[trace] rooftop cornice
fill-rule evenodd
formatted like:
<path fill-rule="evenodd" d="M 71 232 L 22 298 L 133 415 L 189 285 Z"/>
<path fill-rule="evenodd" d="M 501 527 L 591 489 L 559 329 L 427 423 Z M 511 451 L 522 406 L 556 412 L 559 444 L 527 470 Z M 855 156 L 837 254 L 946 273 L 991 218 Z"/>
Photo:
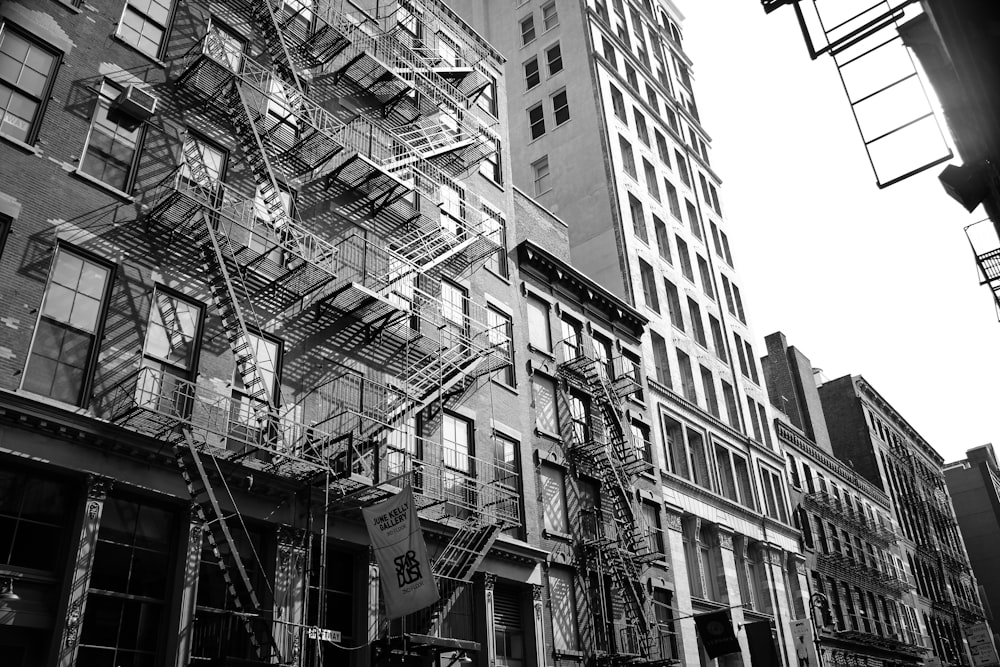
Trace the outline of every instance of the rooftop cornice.
<path fill-rule="evenodd" d="M 858 394 L 875 404 L 890 417 L 896 427 L 923 449 L 924 453 L 932 458 L 938 466 L 943 466 L 944 459 L 893 407 L 862 375 L 852 376 L 852 380 Z"/>

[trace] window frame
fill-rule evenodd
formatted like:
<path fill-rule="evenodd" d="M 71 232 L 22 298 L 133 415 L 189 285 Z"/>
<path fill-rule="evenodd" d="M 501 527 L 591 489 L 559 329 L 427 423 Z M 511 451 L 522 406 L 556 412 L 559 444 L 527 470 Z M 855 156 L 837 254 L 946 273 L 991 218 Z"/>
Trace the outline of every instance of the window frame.
<path fill-rule="evenodd" d="M 560 43 L 558 41 L 553 44 L 544 50 L 545 57 L 548 75 L 550 77 L 564 70 L 564 64 L 562 56 Z M 553 64 L 558 63 L 557 69 L 553 70 Z M 553 53 L 555 53 L 555 57 L 553 59 Z"/>
<path fill-rule="evenodd" d="M 552 106 L 554 122 L 554 127 L 559 127 L 568 122 L 571 118 L 569 110 L 568 95 L 566 88 L 561 89 L 550 96 Z M 561 95 L 562 99 L 562 105 L 560 106 L 557 100 Z M 561 113 L 565 113 L 565 118 L 562 120 L 559 119 Z"/>
<path fill-rule="evenodd" d="M 53 59 L 46 77 L 40 96 L 30 95 L 25 91 L 14 84 L 3 81 L 0 85 L 7 86 L 24 96 L 37 102 L 37 106 L 30 122 L 24 139 L 20 140 L 5 132 L 0 132 L 3 136 L 27 145 L 34 145 L 39 135 L 42 123 L 57 75 L 62 63 L 64 53 L 49 44 L 41 41 L 34 35 L 10 20 L 4 19 L 0 21 L 0 44 L 2 44 L 3 38 L 8 32 L 15 35 L 29 44 L 50 55 Z M 0 123 L 0 129 L 4 124 Z"/>
<path fill-rule="evenodd" d="M 90 334 L 92 339 L 83 370 L 83 376 L 77 399 L 70 403 L 57 398 L 52 399 L 60 402 L 84 408 L 88 405 L 93 387 L 95 374 L 115 280 L 117 265 L 67 242 L 59 241 L 54 248 L 35 324 L 21 376 L 20 389 L 36 393 L 24 387 L 38 335 L 39 326 L 44 317 L 62 326 L 70 326 L 68 322 L 59 322 L 44 314 L 45 304 L 56 266 L 56 262 L 60 253 L 64 251 L 74 255 L 83 261 L 92 263 L 107 270 L 108 275 L 99 304 L 94 331 Z M 83 331 L 76 327 L 72 327 L 76 331 Z"/>
<path fill-rule="evenodd" d="M 538 37 L 534 23 L 533 14 L 530 13 L 519 21 L 521 46 L 523 47 L 532 43 Z M 528 36 L 530 33 L 530 39 Z"/>
<path fill-rule="evenodd" d="M 114 36 L 123 43 L 156 60 L 161 58 L 170 39 L 170 35 L 177 4 L 174 0 L 168 0 L 167 15 L 162 26 L 154 20 L 146 13 L 137 9 L 133 9 L 134 13 L 141 16 L 145 21 L 151 23 L 163 31 L 155 53 L 150 53 L 139 44 L 131 41 L 120 33 L 130 6 L 133 4 L 133 0 L 125 0 L 123 9 L 115 28 Z"/>
<path fill-rule="evenodd" d="M 534 196 L 538 197 L 552 191 L 551 180 L 551 169 L 547 155 L 544 155 L 531 164 L 533 184 Z M 549 187 L 540 190 L 539 183 L 547 183 Z M 544 168 L 544 174 L 540 173 L 543 166 Z"/>
<path fill-rule="evenodd" d="M 78 162 L 77 172 L 86 176 L 128 196 L 133 189 L 144 144 L 147 126 L 145 122 L 136 122 L 134 151 L 128 164 L 124 182 L 121 187 L 108 181 L 103 177 L 87 170 L 87 159 L 90 154 L 93 139 L 99 123 L 99 114 L 103 112 L 106 121 L 129 131 L 127 126 L 112 119 L 111 114 L 114 110 L 114 101 L 125 89 L 118 84 L 105 77 L 101 82 L 97 92 L 92 111 L 88 130 Z M 109 99 L 105 96 L 105 85 L 108 89 L 118 92 L 115 96 Z M 118 136 L 117 132 L 111 139 L 115 140 Z M 108 160 L 103 160 L 101 164 L 107 164 Z M 95 153 L 99 160 L 99 155 Z"/>
<path fill-rule="evenodd" d="M 529 141 L 533 141 L 538 139 L 546 134 L 544 108 L 542 103 L 538 102 L 527 109 L 526 114 L 527 112 L 529 135 Z M 538 119 L 532 120 L 532 114 L 537 111 L 539 114 Z M 539 132 L 535 134 L 537 128 L 541 128 Z"/>
<path fill-rule="evenodd" d="M 541 74 L 539 62 L 537 55 L 530 58 L 523 63 L 522 68 L 525 87 L 525 91 L 529 91 L 541 84 Z"/>
<path fill-rule="evenodd" d="M 541 8 L 543 29 L 543 33 L 547 32 L 559 26 L 559 16 L 555 0 L 552 0 L 551 2 L 544 4 Z M 551 10 L 551 14 L 547 14 L 548 10 Z M 554 20 L 554 22 L 550 24 L 550 20 Z"/>

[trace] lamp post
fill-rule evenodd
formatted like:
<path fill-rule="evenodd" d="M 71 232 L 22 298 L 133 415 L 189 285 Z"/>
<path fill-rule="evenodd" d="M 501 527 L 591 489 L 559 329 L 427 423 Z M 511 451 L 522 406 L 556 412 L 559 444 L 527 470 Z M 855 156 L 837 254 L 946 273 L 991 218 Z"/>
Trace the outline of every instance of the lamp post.
<path fill-rule="evenodd" d="M 809 599 L 811 608 L 810 619 L 813 637 L 813 641 L 818 663 L 818 667 L 824 667 L 824 662 L 820 644 L 820 640 L 818 632 L 818 625 L 816 619 L 816 614 L 818 610 L 821 614 L 829 612 L 829 599 L 825 594 L 817 592 L 811 594 Z"/>

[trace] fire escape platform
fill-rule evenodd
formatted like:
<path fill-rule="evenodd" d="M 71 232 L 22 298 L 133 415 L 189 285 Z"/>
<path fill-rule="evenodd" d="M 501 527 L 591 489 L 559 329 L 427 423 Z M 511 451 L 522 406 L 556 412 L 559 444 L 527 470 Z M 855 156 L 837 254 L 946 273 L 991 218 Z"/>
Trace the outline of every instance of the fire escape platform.
<path fill-rule="evenodd" d="M 384 208 L 412 192 L 413 186 L 390 173 L 370 158 L 357 152 L 351 152 L 335 158 L 328 176 L 328 181 L 335 181 L 354 193 L 356 197 L 378 209 Z"/>

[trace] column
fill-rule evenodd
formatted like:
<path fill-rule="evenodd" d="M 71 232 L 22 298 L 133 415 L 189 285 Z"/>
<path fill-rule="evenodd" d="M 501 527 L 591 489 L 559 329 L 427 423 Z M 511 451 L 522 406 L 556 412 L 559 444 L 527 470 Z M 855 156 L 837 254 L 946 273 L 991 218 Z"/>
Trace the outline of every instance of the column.
<path fill-rule="evenodd" d="M 746 633 L 741 630 L 745 620 L 742 606 L 736 606 L 743 602 L 740 591 L 736 560 L 734 550 L 734 533 L 729 529 L 722 526 L 716 526 L 717 545 L 722 567 L 722 573 L 724 577 L 725 589 L 722 593 L 722 603 L 732 606 L 730 611 L 734 628 L 740 647 L 744 665 L 751 665 Z"/>
<path fill-rule="evenodd" d="M 532 605 L 533 641 L 534 647 L 535 663 L 536 667 L 542 667 L 546 664 L 545 659 L 545 648 L 543 614 L 543 589 L 542 585 L 536 584 L 531 585 L 532 593 Z"/>
<path fill-rule="evenodd" d="M 773 586 L 772 592 L 774 608 L 775 624 L 778 635 L 778 645 L 785 665 L 794 664 L 793 660 L 796 654 L 795 641 L 792 631 L 792 620 L 794 616 L 794 610 L 789 608 L 789 596 L 786 586 L 784 566 L 785 555 L 782 549 L 769 545 L 762 550 L 770 580 L 769 585 Z"/>
<path fill-rule="evenodd" d="M 274 592 L 274 637 L 281 663 L 295 665 L 300 661 L 305 619 L 304 590 L 306 581 L 305 568 L 305 531 L 282 524 L 277 530 L 277 556 Z M 319 582 L 320 591 L 324 582 Z"/>
<path fill-rule="evenodd" d="M 90 474 L 86 479 L 87 487 L 86 491 L 87 499 L 84 505 L 79 537 L 69 581 L 69 593 L 65 608 L 64 625 L 61 633 L 57 632 L 53 635 L 61 637 L 57 652 L 57 667 L 70 667 L 74 664 L 86 605 L 86 600 L 104 503 L 113 483 L 112 479 Z"/>
<path fill-rule="evenodd" d="M 688 616 L 692 612 L 691 591 L 688 576 L 688 566 L 684 549 L 683 525 L 681 515 L 665 508 L 667 552 L 673 577 L 674 594 L 672 604 L 675 610 L 674 616 Z M 675 622 L 674 625 L 678 640 L 678 657 L 683 665 L 700 665 L 694 621 L 690 617 Z M 691 517 L 693 522 L 697 522 L 697 517 Z M 691 567 L 697 567 L 697 563 L 692 563 Z"/>
<path fill-rule="evenodd" d="M 495 610 L 494 601 L 494 589 L 497 577 L 494 573 L 484 572 L 479 576 L 484 593 L 485 619 L 485 656 L 481 651 L 479 665 L 485 664 L 492 667 L 496 664 Z"/>
<path fill-rule="evenodd" d="M 366 608 L 367 630 L 367 648 L 356 652 L 359 654 L 356 664 L 374 664 L 376 652 L 371 647 L 379 638 L 380 580 L 380 571 L 379 566 L 374 560 L 374 552 L 369 549 L 369 560 L 367 568 L 367 604 Z"/>
<path fill-rule="evenodd" d="M 177 615 L 176 630 L 173 667 L 187 667 L 192 646 L 194 627 L 194 621 L 197 599 L 197 585 L 200 569 L 200 561 L 205 527 L 199 517 L 196 504 L 192 504 L 188 514 L 188 532 L 179 589 L 179 601 L 171 612 L 171 616 Z"/>

